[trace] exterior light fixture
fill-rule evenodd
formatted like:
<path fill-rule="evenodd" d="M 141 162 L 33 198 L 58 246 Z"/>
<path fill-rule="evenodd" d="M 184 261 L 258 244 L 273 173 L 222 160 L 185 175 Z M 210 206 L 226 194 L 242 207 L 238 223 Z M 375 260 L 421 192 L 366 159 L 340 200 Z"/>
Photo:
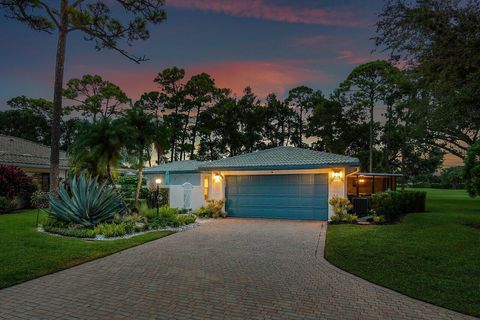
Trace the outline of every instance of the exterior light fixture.
<path fill-rule="evenodd" d="M 331 180 L 334 181 L 343 181 L 343 173 L 341 169 L 333 169 L 331 173 Z"/>
<path fill-rule="evenodd" d="M 160 187 L 159 189 L 161 182 L 162 184 L 162 180 L 161 178 L 157 178 L 156 180 L 155 178 L 156 190 L 156 203 L 157 217 L 159 214 L 159 205 Z"/>
<path fill-rule="evenodd" d="M 222 178 L 220 174 L 221 173 L 215 173 L 214 176 L 214 181 L 218 183 L 219 182 L 223 179 Z"/>
<path fill-rule="evenodd" d="M 365 179 L 364 178 L 360 178 L 358 181 L 360 185 L 361 184 L 365 183 Z"/>

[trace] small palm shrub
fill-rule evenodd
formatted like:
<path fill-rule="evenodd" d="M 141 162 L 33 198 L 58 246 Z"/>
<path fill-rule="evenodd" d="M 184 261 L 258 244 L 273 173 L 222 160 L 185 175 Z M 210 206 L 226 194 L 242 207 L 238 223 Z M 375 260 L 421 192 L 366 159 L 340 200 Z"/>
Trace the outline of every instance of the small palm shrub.
<path fill-rule="evenodd" d="M 225 202 L 226 201 L 222 199 L 220 200 L 209 199 L 211 200 L 207 200 L 207 205 L 208 206 L 204 207 L 203 206 L 196 211 L 195 214 L 200 217 L 217 218 L 226 218 L 228 214 L 223 209 Z"/>
<path fill-rule="evenodd" d="M 59 199 L 50 196 L 50 214 L 58 219 L 69 223 L 78 224 L 88 227 L 96 225 L 107 221 L 111 221 L 116 213 L 123 215 L 127 212 L 127 208 L 120 195 L 112 188 L 105 184 L 107 183 L 99 184 L 96 179 L 82 175 L 71 178 L 70 185 L 70 192 L 68 192 L 65 186 L 61 186 L 58 191 Z"/>

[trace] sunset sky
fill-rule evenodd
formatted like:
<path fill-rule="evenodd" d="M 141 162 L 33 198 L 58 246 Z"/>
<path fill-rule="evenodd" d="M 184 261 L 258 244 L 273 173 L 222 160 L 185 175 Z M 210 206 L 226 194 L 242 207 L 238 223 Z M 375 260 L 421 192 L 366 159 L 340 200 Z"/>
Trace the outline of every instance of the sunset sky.
<path fill-rule="evenodd" d="M 87 74 L 97 74 L 119 85 L 131 98 L 137 98 L 143 92 L 156 89 L 152 80 L 159 71 L 167 67 L 176 66 L 185 68 L 188 75 L 203 72 L 210 73 L 216 80 L 218 86 L 233 88 L 233 93 L 240 94 L 245 86 L 250 85 L 261 98 L 272 91 L 281 95 L 296 85 L 305 84 L 329 93 L 345 78 L 355 65 L 377 58 L 382 54 L 370 54 L 374 46 L 369 38 L 373 36 L 376 15 L 382 7 L 384 1 L 328 0 L 290 0 L 167 0 L 166 10 L 169 18 L 160 25 L 151 27 L 151 39 L 145 42 L 138 42 L 129 50 L 138 55 L 146 55 L 150 60 L 138 65 L 111 51 L 96 52 L 92 43 L 83 41 L 80 33 L 72 34 L 67 47 L 66 71 L 65 80 Z M 56 40 L 55 36 L 33 31 L 13 20 L 0 18 L 0 40 L 2 44 L 0 67 L 0 108 L 4 106 L 7 99 L 18 95 L 51 98 Z"/>

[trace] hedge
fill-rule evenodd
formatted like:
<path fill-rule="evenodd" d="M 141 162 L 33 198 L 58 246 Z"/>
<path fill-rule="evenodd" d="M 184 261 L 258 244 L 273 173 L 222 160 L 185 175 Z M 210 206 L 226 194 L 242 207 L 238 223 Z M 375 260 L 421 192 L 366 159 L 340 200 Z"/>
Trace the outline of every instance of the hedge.
<path fill-rule="evenodd" d="M 384 215 L 387 221 L 391 222 L 397 219 L 400 215 L 413 212 L 425 212 L 426 192 L 420 191 L 388 191 L 386 192 L 377 193 L 372 195 L 370 203 L 370 209 L 374 211 L 378 215 Z"/>

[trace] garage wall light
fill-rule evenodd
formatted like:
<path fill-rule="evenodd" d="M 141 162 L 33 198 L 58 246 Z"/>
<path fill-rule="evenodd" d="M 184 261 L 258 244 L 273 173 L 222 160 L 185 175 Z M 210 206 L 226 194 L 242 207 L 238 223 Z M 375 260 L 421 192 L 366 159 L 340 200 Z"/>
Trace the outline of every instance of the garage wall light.
<path fill-rule="evenodd" d="M 331 180 L 334 181 L 343 181 L 343 173 L 341 169 L 333 169 L 331 172 Z"/>
<path fill-rule="evenodd" d="M 222 179 L 222 175 L 221 177 L 220 173 L 215 173 L 214 176 L 214 182 L 218 182 L 217 183 L 221 181 Z"/>

